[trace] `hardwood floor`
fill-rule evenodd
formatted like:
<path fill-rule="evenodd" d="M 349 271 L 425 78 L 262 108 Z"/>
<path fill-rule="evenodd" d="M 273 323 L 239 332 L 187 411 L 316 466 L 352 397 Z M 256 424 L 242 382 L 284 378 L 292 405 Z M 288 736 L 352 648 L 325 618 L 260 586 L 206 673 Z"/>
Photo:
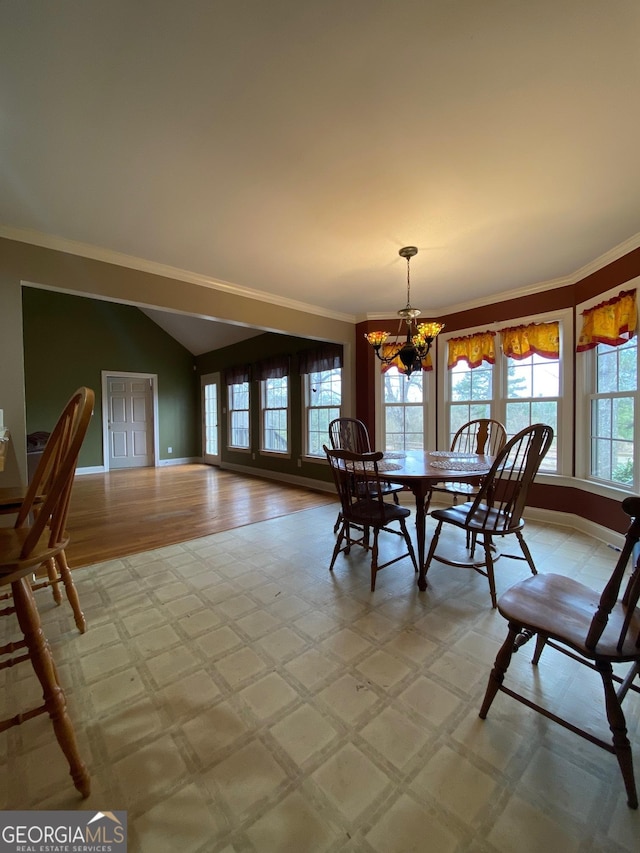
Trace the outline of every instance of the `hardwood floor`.
<path fill-rule="evenodd" d="M 67 552 L 68 564 L 74 568 L 168 545 L 251 523 L 330 503 L 336 500 L 334 495 L 226 471 L 207 465 L 188 465 L 133 469 L 77 476 L 73 488 L 67 526 L 71 540 Z"/>

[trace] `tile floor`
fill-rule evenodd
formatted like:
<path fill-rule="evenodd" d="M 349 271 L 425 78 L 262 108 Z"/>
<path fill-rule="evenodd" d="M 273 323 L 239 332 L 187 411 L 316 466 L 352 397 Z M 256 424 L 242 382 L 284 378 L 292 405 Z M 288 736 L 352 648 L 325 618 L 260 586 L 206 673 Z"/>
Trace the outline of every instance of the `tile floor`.
<path fill-rule="evenodd" d="M 488 674 L 506 623 L 491 607 L 485 578 L 434 563 L 426 593 L 418 592 L 410 562 L 402 561 L 380 573 L 375 593 L 369 593 L 368 557 L 361 552 L 339 557 L 333 577 L 328 571 L 336 507 L 330 505 L 76 571 L 75 578 L 89 625 L 86 635 L 77 634 L 68 606 L 54 607 L 47 591 L 38 592 L 39 606 L 94 788 L 88 801 L 79 799 L 45 716 L 0 734 L 0 802 L 7 808 L 127 810 L 131 853 L 407 853 L 637 851 L 640 845 L 640 813 L 628 810 L 616 759 L 499 693 L 485 722 L 477 717 Z M 549 649 L 532 675 L 528 647 L 515 657 L 509 674 L 562 710 L 602 732 L 598 678 Z M 605 544 L 567 528 L 530 523 L 525 533 L 540 570 L 564 571 L 600 587 L 616 556 Z M 11 713 L 39 692 L 27 666 L 1 672 L 3 712 Z M 525 563 L 504 559 L 497 564 L 498 592 L 528 574 Z M 639 756 L 640 701 L 631 693 L 626 708 L 630 736 Z M 396 546 L 396 537 L 384 538 L 387 553 Z"/>

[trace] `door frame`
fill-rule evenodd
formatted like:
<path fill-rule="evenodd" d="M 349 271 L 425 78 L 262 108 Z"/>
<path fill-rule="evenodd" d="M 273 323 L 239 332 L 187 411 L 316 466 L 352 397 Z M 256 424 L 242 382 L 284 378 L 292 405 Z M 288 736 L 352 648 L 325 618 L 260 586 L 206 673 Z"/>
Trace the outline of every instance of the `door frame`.
<path fill-rule="evenodd" d="M 200 380 L 201 418 L 201 451 L 203 463 L 217 466 L 221 466 L 221 440 L 222 436 L 221 425 L 222 408 L 221 393 L 221 375 L 219 371 L 201 375 Z M 217 419 L 218 441 L 218 452 L 217 456 L 205 453 L 206 445 L 206 415 L 204 403 L 204 391 L 205 385 L 215 384 L 217 388 Z"/>
<path fill-rule="evenodd" d="M 139 378 L 151 380 L 153 418 L 152 427 L 152 432 L 154 467 L 159 467 L 158 417 L 157 374 L 121 371 L 122 370 L 101 370 L 102 398 L 102 431 L 103 453 L 103 465 L 105 472 L 110 470 L 109 438 L 108 405 L 108 377 L 120 377 L 128 379 L 134 379 Z"/>

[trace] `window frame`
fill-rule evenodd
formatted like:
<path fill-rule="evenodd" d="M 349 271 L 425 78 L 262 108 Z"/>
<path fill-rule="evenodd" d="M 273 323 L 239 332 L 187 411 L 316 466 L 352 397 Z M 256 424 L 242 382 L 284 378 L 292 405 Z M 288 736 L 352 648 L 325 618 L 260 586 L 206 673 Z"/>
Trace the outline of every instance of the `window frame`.
<path fill-rule="evenodd" d="M 250 453 L 251 449 L 251 381 L 250 380 L 240 383 L 232 383 L 227 385 L 227 449 L 235 452 Z M 233 428 L 232 422 L 234 412 L 243 412 L 247 411 L 247 430 L 248 442 L 247 446 L 241 446 L 232 444 Z M 234 408 L 232 405 L 232 389 L 238 385 L 247 385 L 247 409 Z"/>
<path fill-rule="evenodd" d="M 335 418 L 342 417 L 345 409 L 345 365 L 341 367 L 332 369 L 328 371 L 301 374 L 302 390 L 302 400 L 303 410 L 302 415 L 303 437 L 303 456 L 307 461 L 328 463 L 323 451 L 317 454 L 310 451 L 310 419 L 312 410 L 337 408 L 337 414 L 329 418 L 329 422 Z M 312 394 L 311 377 L 316 376 L 320 373 L 331 373 L 336 370 L 340 372 L 340 403 L 338 407 L 328 406 L 311 406 Z M 328 428 L 324 433 L 323 445 L 329 443 Z"/>
<path fill-rule="evenodd" d="M 264 456 L 272 456 L 280 458 L 291 458 L 291 393 L 290 376 L 286 375 L 275 379 L 264 379 L 259 381 L 260 417 L 260 454 Z M 270 411 L 284 411 L 286 416 L 286 449 L 281 451 L 279 450 L 267 449 L 265 445 L 266 413 Z M 286 395 L 287 401 L 285 407 L 270 407 L 266 405 L 267 383 L 274 381 L 284 381 L 286 382 Z"/>
<path fill-rule="evenodd" d="M 422 371 L 423 393 L 422 407 L 423 411 L 423 446 L 425 451 L 432 449 L 432 441 L 435 445 L 436 423 L 435 404 L 436 398 L 435 385 L 436 387 L 435 376 L 439 360 L 436 355 L 434 346 L 430 352 L 433 364 L 433 371 Z M 386 438 L 386 404 L 384 398 L 384 385 L 385 373 L 381 370 L 381 365 L 376 358 L 376 367 L 379 371 L 378 380 L 375 385 L 376 436 L 375 448 L 387 449 Z M 399 374 L 401 380 L 407 380 L 406 376 Z M 403 406 L 416 404 L 394 404 Z M 390 370 L 398 370 L 393 366 Z"/>
<path fill-rule="evenodd" d="M 637 373 L 637 387 L 633 392 L 635 403 L 634 444 L 634 477 L 633 484 L 628 486 L 594 477 L 590 474 L 591 466 L 591 401 L 595 395 L 596 348 L 583 352 L 576 353 L 576 444 L 575 451 L 576 461 L 575 479 L 585 484 L 589 491 L 597 495 L 614 499 L 619 501 L 628 495 L 636 493 L 640 490 L 640 342 L 636 333 L 638 350 Z M 576 323 L 579 331 L 582 321 L 582 312 L 616 296 L 623 290 L 640 289 L 640 276 L 637 277 L 576 305 Z"/>
<path fill-rule="evenodd" d="M 506 398 L 508 373 L 505 368 L 507 360 L 500 347 L 500 329 L 522 325 L 558 321 L 560 338 L 559 377 L 558 429 L 556 438 L 557 454 L 557 472 L 540 471 L 536 480 L 543 481 L 548 477 L 557 483 L 557 477 L 572 477 L 573 441 L 573 397 L 572 390 L 574 386 L 574 328 L 572 307 L 560 310 L 507 319 L 499 322 L 474 326 L 440 334 L 437 339 L 438 363 L 442 365 L 438 390 L 438 440 L 443 449 L 449 440 L 450 390 L 447 361 L 447 344 L 450 338 L 465 336 L 489 330 L 496 332 L 496 363 L 493 370 L 492 399 L 488 401 L 492 418 L 506 424 L 506 405 L 512 398 Z"/>

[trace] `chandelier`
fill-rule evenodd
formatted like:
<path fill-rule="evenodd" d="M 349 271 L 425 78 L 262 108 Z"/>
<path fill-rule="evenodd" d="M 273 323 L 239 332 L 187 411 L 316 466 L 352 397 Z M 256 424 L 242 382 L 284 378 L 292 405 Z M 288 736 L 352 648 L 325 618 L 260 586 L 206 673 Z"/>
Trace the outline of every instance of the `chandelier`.
<path fill-rule="evenodd" d="M 384 364 L 389 365 L 397 359 L 402 363 L 409 377 L 413 371 L 421 369 L 434 340 L 443 328 L 444 324 L 434 321 L 417 323 L 416 318 L 421 314 L 420 310 L 411 306 L 410 299 L 410 259 L 416 255 L 418 251 L 416 247 L 410 246 L 399 249 L 399 255 L 407 260 L 407 306 L 397 312 L 400 319 L 395 343 L 385 344 L 390 335 L 386 331 L 376 331 L 365 333 L 366 340 L 373 346 L 377 358 Z M 406 324 L 406 339 L 401 339 L 402 323 Z"/>

